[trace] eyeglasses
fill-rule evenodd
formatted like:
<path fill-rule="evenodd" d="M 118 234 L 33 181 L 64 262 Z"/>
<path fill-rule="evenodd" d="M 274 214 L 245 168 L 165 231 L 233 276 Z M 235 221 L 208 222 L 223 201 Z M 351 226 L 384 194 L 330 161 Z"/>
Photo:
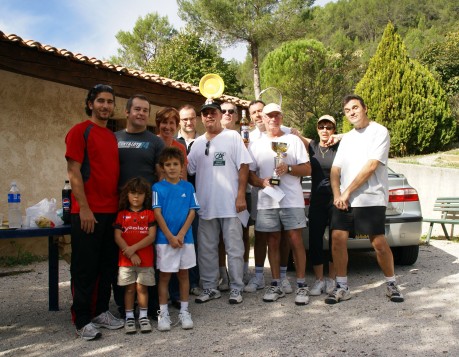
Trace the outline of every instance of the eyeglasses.
<path fill-rule="evenodd" d="M 207 156 L 209 155 L 209 151 L 210 141 L 207 141 L 206 145 L 205 154 Z"/>
<path fill-rule="evenodd" d="M 224 114 L 228 112 L 230 115 L 234 114 L 235 110 L 234 109 L 230 109 L 226 110 L 227 109 L 223 109 L 220 111 Z"/>
<path fill-rule="evenodd" d="M 319 129 L 317 130 L 321 130 L 325 129 L 329 131 L 334 129 L 334 127 L 332 126 L 326 126 L 322 125 L 317 127 Z"/>

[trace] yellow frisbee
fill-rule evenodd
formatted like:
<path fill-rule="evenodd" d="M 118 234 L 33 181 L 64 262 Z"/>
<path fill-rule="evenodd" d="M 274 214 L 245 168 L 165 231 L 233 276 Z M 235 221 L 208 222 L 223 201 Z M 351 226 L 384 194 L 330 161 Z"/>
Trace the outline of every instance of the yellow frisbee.
<path fill-rule="evenodd" d="M 224 81 L 219 75 L 215 74 L 207 74 L 201 78 L 199 85 L 200 92 L 204 97 L 209 98 L 219 98 L 223 94 L 224 88 Z"/>

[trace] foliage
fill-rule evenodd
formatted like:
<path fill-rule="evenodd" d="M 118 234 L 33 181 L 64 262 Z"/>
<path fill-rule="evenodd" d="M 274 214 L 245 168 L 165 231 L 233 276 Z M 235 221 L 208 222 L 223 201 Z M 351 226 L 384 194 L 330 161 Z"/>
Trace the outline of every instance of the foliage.
<path fill-rule="evenodd" d="M 445 92 L 427 69 L 416 61 L 409 59 L 405 46 L 400 36 L 396 33 L 393 23 L 388 23 L 375 55 L 371 60 L 364 76 L 357 86 L 355 92 L 364 98 L 368 107 L 369 117 L 387 127 L 391 135 L 390 156 L 401 156 L 427 153 L 440 150 L 446 146 L 455 138 L 456 123 L 452 117 L 451 112 Z"/>
<path fill-rule="evenodd" d="M 170 25 L 167 17 L 163 17 L 155 13 L 149 13 L 144 18 L 139 17 L 136 22 L 132 32 L 126 31 L 120 31 L 115 35 L 121 47 L 118 50 L 118 56 L 113 56 L 109 59 L 113 62 L 130 68 L 145 69 L 148 63 L 156 57 L 160 48 L 172 38 L 176 34 L 176 30 Z"/>
<path fill-rule="evenodd" d="M 305 13 L 313 2 L 312 0 L 254 0 L 250 1 L 242 0 L 178 0 L 179 10 L 179 15 L 201 35 L 214 41 L 226 45 L 232 45 L 243 42 L 247 43 L 252 63 L 255 98 L 260 94 L 259 71 L 259 49 L 264 43 L 269 42 L 273 37 L 283 41 L 291 37 L 293 33 L 298 34 L 298 24 L 302 19 Z"/>
<path fill-rule="evenodd" d="M 162 47 L 160 52 L 154 60 L 147 66 L 147 70 L 169 78 L 176 80 L 197 85 L 204 74 L 213 73 L 219 74 L 223 79 L 225 83 L 225 94 L 236 96 L 240 95 L 242 89 L 237 79 L 235 65 L 227 62 L 222 58 L 218 49 L 215 45 L 209 44 L 200 39 L 197 34 L 181 32 Z"/>
<path fill-rule="evenodd" d="M 285 123 L 301 128 L 308 137 L 315 133 L 315 120 L 324 114 L 330 114 L 338 118 L 340 114 L 342 97 L 352 89 L 348 84 L 355 81 L 350 77 L 357 69 L 358 62 L 352 54 L 329 52 L 321 42 L 314 40 L 295 40 L 283 44 L 275 50 L 269 53 L 264 60 L 261 69 L 263 84 L 266 88 L 272 86 L 280 90 L 283 96 L 282 106 L 285 113 Z M 308 121 L 312 121 L 314 125 L 307 125 Z"/>

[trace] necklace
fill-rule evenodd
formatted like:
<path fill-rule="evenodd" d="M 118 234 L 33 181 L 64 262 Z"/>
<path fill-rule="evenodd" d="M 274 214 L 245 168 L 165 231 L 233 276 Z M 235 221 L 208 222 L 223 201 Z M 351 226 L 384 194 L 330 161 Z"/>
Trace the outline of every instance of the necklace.
<path fill-rule="evenodd" d="M 322 156 L 322 158 L 324 158 L 326 153 L 329 151 L 329 147 L 326 147 L 328 148 L 324 151 L 323 152 L 321 148 L 319 145 L 319 150 Z"/>

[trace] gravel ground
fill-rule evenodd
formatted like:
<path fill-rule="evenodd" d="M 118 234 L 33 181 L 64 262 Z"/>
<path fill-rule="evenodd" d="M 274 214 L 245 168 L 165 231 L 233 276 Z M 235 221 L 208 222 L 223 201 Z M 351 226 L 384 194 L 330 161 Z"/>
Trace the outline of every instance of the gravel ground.
<path fill-rule="evenodd" d="M 325 305 L 324 296 L 311 298 L 309 305 L 300 307 L 294 305 L 294 295 L 289 295 L 273 303 L 262 303 L 263 291 L 245 295 L 242 305 L 229 305 L 227 292 L 220 299 L 201 304 L 189 303 L 195 325 L 195 329 L 186 331 L 177 326 L 169 332 L 154 331 L 149 334 L 124 335 L 123 330 L 116 331 L 102 330 L 104 336 L 98 341 L 85 341 L 78 338 L 70 321 L 69 265 L 60 260 L 60 312 L 48 312 L 47 262 L 36 263 L 26 267 L 0 268 L 0 356 L 201 356 L 449 356 L 459 356 L 459 316 L 459 275 L 458 270 L 459 244 L 442 241 L 432 241 L 430 246 L 422 246 L 417 264 L 407 267 L 396 267 L 396 271 L 406 302 L 397 304 L 386 300 L 382 274 L 376 264 L 374 252 L 352 252 L 350 256 L 349 277 L 352 299 L 336 305 Z M 1 273 L 20 270 L 29 272 L 5 276 Z M 172 320 L 177 320 L 178 311 L 171 307 Z M 309 274 L 307 283 L 312 284 L 313 276 Z"/>

